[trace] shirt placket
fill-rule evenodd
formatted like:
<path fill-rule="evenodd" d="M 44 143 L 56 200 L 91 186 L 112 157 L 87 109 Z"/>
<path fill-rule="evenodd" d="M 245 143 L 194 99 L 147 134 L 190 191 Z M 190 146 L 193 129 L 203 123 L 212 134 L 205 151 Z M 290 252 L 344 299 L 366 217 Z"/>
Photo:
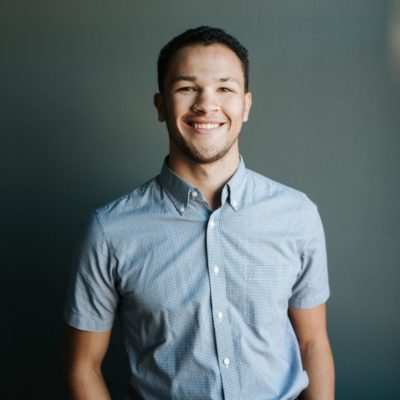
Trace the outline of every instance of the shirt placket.
<path fill-rule="evenodd" d="M 220 209 L 211 213 L 207 226 L 207 256 L 211 295 L 211 305 L 217 354 L 221 376 L 224 395 L 224 400 L 233 400 L 238 398 L 239 388 L 239 382 L 235 357 L 232 334 L 227 311 L 226 284 L 225 273 L 223 259 L 223 253 L 221 247 L 221 214 Z"/>

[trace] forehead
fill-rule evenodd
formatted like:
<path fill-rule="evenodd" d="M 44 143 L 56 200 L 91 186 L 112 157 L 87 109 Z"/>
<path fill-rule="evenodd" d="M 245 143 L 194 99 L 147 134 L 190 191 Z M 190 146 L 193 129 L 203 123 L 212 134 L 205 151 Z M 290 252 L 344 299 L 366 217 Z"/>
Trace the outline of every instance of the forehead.
<path fill-rule="evenodd" d="M 223 77 L 229 77 L 244 82 L 244 74 L 241 62 L 237 55 L 229 48 L 222 44 L 202 45 L 204 44 L 196 44 L 183 47 L 172 56 L 167 71 L 166 78 L 167 82 L 172 80 L 179 75 L 191 75 L 199 78 L 212 75 L 216 78 Z"/>

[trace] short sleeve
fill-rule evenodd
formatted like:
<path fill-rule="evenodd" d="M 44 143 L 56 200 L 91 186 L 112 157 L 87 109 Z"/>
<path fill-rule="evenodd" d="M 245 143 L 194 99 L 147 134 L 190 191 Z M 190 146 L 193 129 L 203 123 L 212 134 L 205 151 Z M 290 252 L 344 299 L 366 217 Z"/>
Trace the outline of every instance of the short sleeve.
<path fill-rule="evenodd" d="M 298 308 L 311 308 L 326 302 L 330 294 L 328 275 L 325 235 L 321 219 L 317 208 L 314 204 L 310 202 L 310 206 L 307 208 L 304 234 L 304 238 L 301 241 L 300 257 L 301 259 L 301 271 L 292 290 L 292 295 L 289 301 L 290 306 Z"/>
<path fill-rule="evenodd" d="M 63 317 L 66 323 L 80 330 L 100 332 L 111 330 L 118 303 L 118 294 L 115 283 L 115 268 L 116 262 L 99 223 L 98 217 L 95 212 L 84 224 L 73 260 L 72 270 Z"/>

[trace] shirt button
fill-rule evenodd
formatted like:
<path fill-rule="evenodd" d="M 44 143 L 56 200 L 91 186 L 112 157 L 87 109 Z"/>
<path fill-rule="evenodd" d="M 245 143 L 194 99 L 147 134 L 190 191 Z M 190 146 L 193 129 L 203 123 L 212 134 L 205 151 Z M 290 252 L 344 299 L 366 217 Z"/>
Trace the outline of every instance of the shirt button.
<path fill-rule="evenodd" d="M 219 320 L 221 321 L 223 317 L 223 314 L 220 310 L 217 314 Z"/>
<path fill-rule="evenodd" d="M 219 267 L 216 265 L 215 265 L 213 270 L 216 276 L 217 274 L 218 276 L 219 271 Z"/>
<path fill-rule="evenodd" d="M 213 229 L 213 228 L 215 224 L 213 220 L 212 221 L 211 219 L 210 224 L 211 229 Z"/>
<path fill-rule="evenodd" d="M 198 195 L 197 191 L 193 190 L 191 194 L 192 194 L 192 198 L 193 196 L 194 198 L 198 196 Z"/>
<path fill-rule="evenodd" d="M 238 203 L 237 202 L 235 199 L 232 199 L 232 204 L 235 208 L 236 207 Z"/>
<path fill-rule="evenodd" d="M 224 358 L 223 363 L 224 363 L 226 367 L 227 366 L 231 363 L 230 362 L 229 358 Z"/>
<path fill-rule="evenodd" d="M 183 213 L 185 211 L 185 207 L 183 206 L 181 207 L 180 208 L 180 212 Z"/>

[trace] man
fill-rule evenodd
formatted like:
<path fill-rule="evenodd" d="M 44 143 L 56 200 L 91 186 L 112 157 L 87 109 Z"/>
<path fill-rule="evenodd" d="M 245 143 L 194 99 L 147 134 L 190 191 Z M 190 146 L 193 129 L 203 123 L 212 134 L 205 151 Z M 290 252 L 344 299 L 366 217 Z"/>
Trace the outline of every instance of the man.
<path fill-rule="evenodd" d="M 247 121 L 252 100 L 248 87 L 248 61 L 246 49 L 235 39 L 220 29 L 202 27 L 182 33 L 166 45 L 160 53 L 158 64 L 159 91 L 154 98 L 159 120 L 167 125 L 170 147 L 160 175 L 121 198 L 95 211 L 87 223 L 75 262 L 76 270 L 73 276 L 65 312 L 67 368 L 68 384 L 72 399 L 110 399 L 101 371 L 101 364 L 108 346 L 114 318 L 118 313 L 130 364 L 132 399 L 135 392 L 144 400 L 180 399 L 259 400 L 280 399 L 333 400 L 333 362 L 326 330 L 325 303 L 329 294 L 323 229 L 315 205 L 303 194 L 246 169 L 239 152 L 238 139 L 243 123 Z"/>

